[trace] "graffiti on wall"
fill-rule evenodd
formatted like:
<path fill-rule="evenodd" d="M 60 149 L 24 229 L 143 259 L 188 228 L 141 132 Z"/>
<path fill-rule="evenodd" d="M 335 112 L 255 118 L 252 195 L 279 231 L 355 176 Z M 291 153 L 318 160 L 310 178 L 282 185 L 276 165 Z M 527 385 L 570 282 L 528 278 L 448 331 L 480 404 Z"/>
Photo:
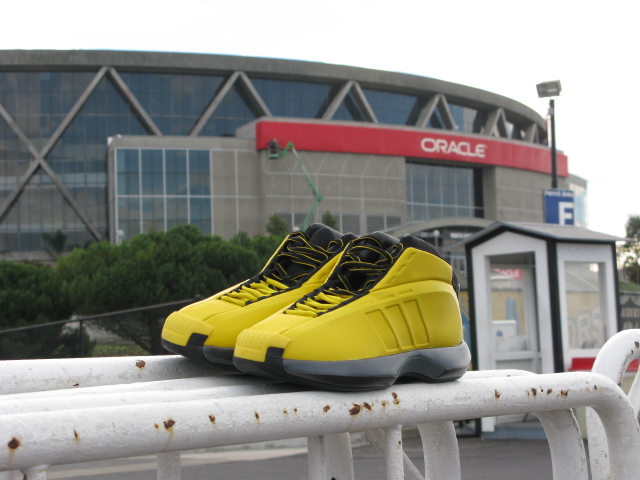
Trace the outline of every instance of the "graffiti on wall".
<path fill-rule="evenodd" d="M 620 321 L 622 329 L 636 329 L 640 328 L 640 293 L 623 293 L 620 298 Z"/>

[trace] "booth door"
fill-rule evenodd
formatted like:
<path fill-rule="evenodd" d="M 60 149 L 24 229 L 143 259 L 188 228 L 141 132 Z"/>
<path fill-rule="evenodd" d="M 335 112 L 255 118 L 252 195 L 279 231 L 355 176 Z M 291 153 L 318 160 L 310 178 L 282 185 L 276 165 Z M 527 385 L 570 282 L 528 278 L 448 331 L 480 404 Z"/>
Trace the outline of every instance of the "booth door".
<path fill-rule="evenodd" d="M 494 369 L 518 369 L 541 373 L 540 352 L 538 337 L 538 325 L 534 257 L 533 252 L 517 254 L 490 256 L 489 261 L 490 308 L 492 321 L 489 326 L 490 330 L 489 335 L 493 349 Z"/>

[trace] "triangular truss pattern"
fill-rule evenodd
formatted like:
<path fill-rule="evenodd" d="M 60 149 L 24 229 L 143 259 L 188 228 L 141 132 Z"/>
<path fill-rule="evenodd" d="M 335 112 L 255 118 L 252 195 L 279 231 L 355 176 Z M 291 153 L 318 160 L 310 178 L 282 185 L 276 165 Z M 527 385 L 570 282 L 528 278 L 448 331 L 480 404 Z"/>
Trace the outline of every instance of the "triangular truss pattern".
<path fill-rule="evenodd" d="M 536 143 L 536 144 L 540 143 L 540 137 L 539 130 L 537 124 L 533 123 L 525 130 L 525 134 L 524 139 L 527 142 L 532 143 Z"/>
<path fill-rule="evenodd" d="M 331 101 L 321 119 L 328 120 L 333 119 L 338 110 L 345 101 L 348 95 L 351 94 L 357 105 L 364 117 L 365 121 L 372 123 L 378 123 L 378 120 L 365 95 L 359 83 L 352 80 L 350 80 L 343 85 L 335 96 Z"/>
<path fill-rule="evenodd" d="M 70 193 L 44 159 L 81 109 L 90 95 L 107 72 L 107 67 L 102 67 L 81 95 L 39 153 L 17 124 L 8 114 L 4 108 L 0 108 L 0 113 L 34 157 L 28 168 L 12 191 L 0 207 L 0 223 L 5 219 L 11 207 L 15 203 L 32 176 L 41 168 L 47 173 L 65 199 L 80 218 L 96 240 L 100 240 L 102 237 L 96 227 L 89 219 Z"/>
<path fill-rule="evenodd" d="M 109 77 L 113 80 L 114 84 L 120 93 L 122 94 L 133 110 L 140 119 L 147 130 L 157 136 L 162 136 L 162 133 L 150 116 L 143 107 L 124 81 L 113 67 L 108 68 Z"/>
<path fill-rule="evenodd" d="M 235 71 L 228 79 L 220 89 L 204 111 L 202 115 L 189 134 L 189 136 L 198 136 L 221 103 L 229 92 L 237 82 L 248 96 L 253 105 L 260 114 L 260 116 L 272 116 L 268 107 L 249 78 L 244 72 Z"/>
<path fill-rule="evenodd" d="M 71 205 L 55 183 L 53 178 L 49 172 L 42 168 L 38 168 L 30 178 L 19 196 L 6 213 L 4 225 L 11 224 L 11 233 L 33 234 L 32 224 L 39 224 L 42 228 L 41 234 L 53 233 L 59 230 L 71 233 L 70 241 L 79 234 L 84 238 L 83 243 L 90 237 L 94 237 L 93 233 L 88 230 L 85 222 L 77 210 Z"/>
<path fill-rule="evenodd" d="M 4 107 L 0 103 L 0 115 L 33 158 L 13 189 L 0 205 L 0 224 L 4 221 L 9 211 L 34 174 L 41 170 L 48 175 L 53 183 L 96 240 L 102 239 L 100 233 L 88 217 L 45 159 L 52 151 L 102 80 L 107 77 L 123 99 L 127 102 L 133 113 L 150 135 L 163 136 L 162 132 L 115 68 L 111 66 L 103 66 L 97 72 L 42 148 L 38 149 Z M 210 101 L 188 134 L 193 137 L 200 135 L 219 107 L 225 103 L 225 97 L 230 96 L 240 89 L 247 105 L 257 116 L 271 117 L 272 113 L 247 74 L 243 71 L 234 71 Z M 348 80 L 337 89 L 337 93 L 330 100 L 321 118 L 325 120 L 334 119 L 337 112 L 345 107 L 347 100 L 352 109 L 357 108 L 359 116 L 367 123 L 380 123 L 360 84 L 354 80 Z M 538 124 L 533 123 L 523 129 L 508 122 L 504 109 L 498 108 L 490 112 L 478 133 L 506 138 L 510 137 L 531 143 L 537 144 L 545 142 L 545 133 Z M 417 116 L 414 126 L 424 128 L 435 122 L 443 128 L 454 131 L 458 129 L 444 93 L 436 93 L 426 101 Z"/>
<path fill-rule="evenodd" d="M 487 118 L 485 124 L 481 133 L 488 135 L 506 138 L 509 138 L 509 129 L 507 123 L 505 112 L 501 107 L 492 111 Z"/>
<path fill-rule="evenodd" d="M 457 130 L 457 127 L 445 96 L 439 93 L 429 99 L 421 111 L 415 125 L 421 128 L 426 128 L 429 122 L 437 110 L 444 123 L 445 129 L 452 130 Z"/>

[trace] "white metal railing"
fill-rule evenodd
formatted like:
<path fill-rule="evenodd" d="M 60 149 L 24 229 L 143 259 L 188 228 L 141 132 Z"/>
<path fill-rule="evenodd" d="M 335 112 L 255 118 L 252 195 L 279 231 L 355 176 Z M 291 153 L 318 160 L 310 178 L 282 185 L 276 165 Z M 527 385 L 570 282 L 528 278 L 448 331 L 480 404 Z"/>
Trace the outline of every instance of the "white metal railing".
<path fill-rule="evenodd" d="M 595 414 L 589 416 L 589 433 L 597 436 L 589 442 L 594 479 L 636 479 L 640 470 L 640 436 L 637 418 L 640 402 L 636 381 L 628 398 L 617 385 L 629 362 L 640 355 L 640 330 L 628 330 L 615 335 L 602 350 L 592 372 L 535 375 L 528 372 L 509 370 L 469 372 L 459 381 L 440 384 L 408 383 L 377 391 L 345 393 L 308 391 L 296 386 L 202 366 L 177 356 L 162 357 L 10 361 L 0 362 L 0 464 L 0 480 L 18 478 L 16 471 L 22 471 L 30 480 L 46 479 L 49 466 L 157 453 L 158 479 L 180 480 L 180 451 L 281 439 L 307 437 L 309 479 L 354 479 L 349 434 L 362 431 L 386 460 L 387 479 L 460 479 L 459 453 L 453 421 L 510 414 L 537 413 L 549 441 L 554 479 L 588 479 L 588 471 L 582 436 L 571 408 L 590 407 Z M 423 476 L 402 451 L 401 425 L 417 425 L 422 439 L 426 471 Z"/>

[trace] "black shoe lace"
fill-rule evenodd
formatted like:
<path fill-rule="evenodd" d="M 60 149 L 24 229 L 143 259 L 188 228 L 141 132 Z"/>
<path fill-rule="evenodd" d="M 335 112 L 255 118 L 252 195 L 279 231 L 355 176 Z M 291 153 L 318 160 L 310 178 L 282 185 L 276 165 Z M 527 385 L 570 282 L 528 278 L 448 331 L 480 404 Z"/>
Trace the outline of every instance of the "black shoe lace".
<path fill-rule="evenodd" d="M 333 251 L 339 248 L 342 244 L 342 240 L 338 239 L 330 242 L 327 249 L 311 244 L 303 232 L 293 232 L 285 241 L 268 266 L 258 275 L 232 291 L 222 296 L 221 300 L 227 301 L 242 306 L 264 297 L 272 295 L 295 285 L 304 279 L 309 273 L 328 259 Z"/>
<path fill-rule="evenodd" d="M 388 251 L 371 243 L 369 237 L 362 237 L 356 244 L 352 243 L 344 254 L 334 272 L 331 279 L 320 289 L 304 297 L 284 313 L 315 317 L 339 305 L 345 301 L 370 289 L 378 280 L 381 275 L 386 272 L 402 249 L 402 244 L 393 245 Z M 370 257 L 373 261 L 367 260 Z"/>

